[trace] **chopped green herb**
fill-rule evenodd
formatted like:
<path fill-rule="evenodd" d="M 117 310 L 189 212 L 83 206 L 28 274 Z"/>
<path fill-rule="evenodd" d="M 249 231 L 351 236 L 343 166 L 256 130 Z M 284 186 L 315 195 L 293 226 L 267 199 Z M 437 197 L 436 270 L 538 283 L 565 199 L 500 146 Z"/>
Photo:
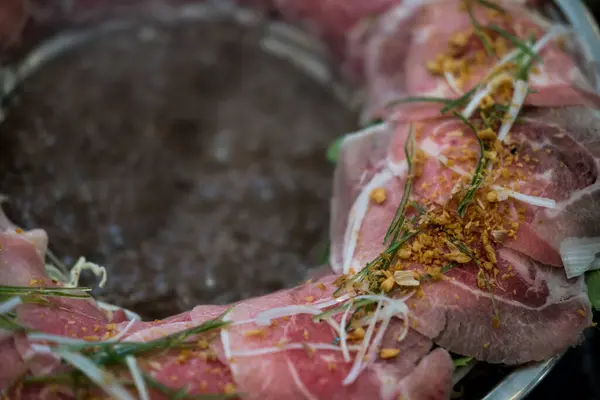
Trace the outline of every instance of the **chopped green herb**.
<path fill-rule="evenodd" d="M 469 1 L 467 4 L 467 11 L 472 24 L 474 28 L 474 32 L 476 36 L 480 39 L 488 56 L 494 55 L 494 51 L 493 47 L 490 43 L 486 34 L 482 30 L 482 26 L 476 19 L 473 10 L 472 5 Z"/>
<path fill-rule="evenodd" d="M 384 238 L 384 244 L 389 243 L 394 243 L 400 234 L 403 228 L 406 219 L 405 214 L 405 210 L 411 194 L 414 177 L 413 164 L 416 146 L 415 142 L 413 125 L 411 123 L 409 130 L 409 134 L 404 147 L 405 156 L 408 167 L 407 177 L 404 188 L 402 198 L 386 234 Z"/>
<path fill-rule="evenodd" d="M 316 315 L 312 318 L 314 322 L 319 322 L 326 318 L 333 316 L 345 310 L 349 306 L 345 303 L 339 306 L 328 310 Z M 375 301 L 366 299 L 361 299 L 354 302 L 354 306 L 358 307 L 362 307 L 371 304 L 375 303 Z"/>
<path fill-rule="evenodd" d="M 480 154 L 476 168 L 468 191 L 458 207 L 458 213 L 463 218 L 469 205 L 473 199 L 477 191 L 483 182 L 485 177 L 483 172 L 487 167 L 488 161 L 484 155 L 485 148 L 483 142 L 478 136 L 476 128 L 466 119 L 461 115 L 455 112 L 454 115 L 461 119 L 466 124 L 470 127 L 478 141 L 480 148 Z"/>
<path fill-rule="evenodd" d="M 461 358 L 457 358 L 453 359 L 454 367 L 456 368 L 461 367 L 465 367 L 469 365 L 473 359 L 473 357 L 459 357 Z"/>
<path fill-rule="evenodd" d="M 594 309 L 600 310 L 600 270 L 593 270 L 595 271 L 590 271 L 586 273 L 586 280 L 588 292 L 588 297 Z"/>
<path fill-rule="evenodd" d="M 534 52 L 530 46 L 525 42 L 501 28 L 496 25 L 489 25 L 488 28 L 496 32 L 509 41 L 524 54 L 538 61 L 542 60 L 540 56 Z"/>
<path fill-rule="evenodd" d="M 487 0 L 477 0 L 481 5 L 499 12 L 503 14 L 506 14 L 507 12 L 504 8 L 499 5 Z"/>
<path fill-rule="evenodd" d="M 446 106 L 441 109 L 441 113 L 444 114 L 457 108 L 466 105 L 471 97 L 478 89 L 480 85 L 476 85 L 471 89 L 460 97 L 447 103 Z"/>
<path fill-rule="evenodd" d="M 422 215 L 426 213 L 427 211 L 420 203 L 414 200 L 410 202 L 409 205 L 415 209 Z"/>
<path fill-rule="evenodd" d="M 335 163 L 338 161 L 341 150 L 342 145 L 345 138 L 345 134 L 344 136 L 341 136 L 334 140 L 327 150 L 327 155 L 326 153 L 327 160 L 333 163 Z"/>
<path fill-rule="evenodd" d="M 0 298 L 17 296 L 24 297 L 40 296 L 51 297 L 64 297 L 82 299 L 87 299 L 91 297 L 86 293 L 92 290 L 88 288 L 47 287 L 39 287 L 17 286 L 0 285 Z"/>

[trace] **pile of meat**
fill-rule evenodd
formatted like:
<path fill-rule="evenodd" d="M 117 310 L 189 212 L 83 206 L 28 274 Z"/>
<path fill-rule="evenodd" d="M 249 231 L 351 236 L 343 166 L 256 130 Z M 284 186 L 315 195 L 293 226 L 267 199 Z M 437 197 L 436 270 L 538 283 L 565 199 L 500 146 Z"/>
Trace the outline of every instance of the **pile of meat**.
<path fill-rule="evenodd" d="M 440 104 L 406 103 L 397 101 L 410 96 L 460 97 L 445 78 L 432 76 L 424 66 L 445 46 L 449 37 L 473 24 L 458 0 L 300 1 L 276 0 L 271 4 L 286 20 L 305 26 L 326 43 L 349 80 L 366 90 L 365 118 L 382 117 L 384 122 L 345 137 L 334 178 L 331 230 L 331 272 L 300 287 L 237 303 L 226 316 L 231 325 L 205 338 L 192 350 L 177 349 L 141 355 L 137 361 L 145 372 L 166 386 L 195 393 L 237 393 L 248 399 L 445 399 L 450 397 L 453 365 L 449 352 L 492 363 L 516 364 L 547 359 L 578 343 L 585 328 L 591 325 L 591 310 L 583 277 L 567 279 L 559 250 L 565 239 L 600 237 L 600 185 L 598 181 L 600 120 L 595 96 L 553 32 L 556 28 L 517 0 L 500 2 L 513 15 L 514 33 L 523 40 L 533 30 L 550 36 L 539 52 L 544 62 L 530 77 L 531 94 L 517 124 L 510 130 L 511 153 L 525 163 L 534 158 L 529 179 L 519 183 L 519 193 L 553 201 L 553 208 L 524 202 L 520 206 L 523 215 L 515 235 L 496 247 L 496 289 L 493 294 L 479 285 L 477 267 L 471 263 L 449 270 L 443 278 L 423 285 L 421 294 L 406 299 L 406 309 L 395 305 L 401 312 L 364 334 L 364 341 L 377 341 L 376 348 L 362 346 L 361 337 L 354 337 L 347 348 L 339 344 L 346 312 L 334 314 L 329 320 L 312 317 L 342 303 L 347 297 L 334 297 L 339 275 L 355 273 L 384 250 L 383 239 L 403 195 L 407 173 L 404 146 L 416 122 L 419 126 L 415 145 L 427 154 L 412 197 L 444 205 L 456 184 L 455 170 L 448 169 L 439 156 L 446 151 L 473 146 L 460 131 L 458 119 L 440 116 Z M 50 297 L 45 304 L 21 304 L 15 310 L 19 323 L 34 330 L 74 338 L 99 341 L 119 334 L 123 341 L 140 342 L 148 341 L 201 324 L 222 314 L 228 307 L 200 305 L 188 312 L 161 321 L 129 323 L 122 312 L 106 312 L 93 301 Z M 35 353 L 26 335 L 2 331 L 0 335 L 0 361 L 14 368 L 0 368 L 0 386 L 26 398 L 70 398 L 73 390 L 40 384 L 11 385 L 25 375 L 48 375 L 62 368 L 55 358 Z M 0 221 L 0 284 L 23 286 L 58 286 L 45 275 L 43 260 L 47 239 L 43 231 L 21 232 L 5 219 Z M 374 202 L 373 190 L 380 189 L 386 196 Z M 466 83 L 465 92 L 477 83 L 477 76 Z M 480 23 L 489 15 L 479 9 L 477 16 Z M 152 397 L 161 398 L 160 391 L 152 391 Z"/>

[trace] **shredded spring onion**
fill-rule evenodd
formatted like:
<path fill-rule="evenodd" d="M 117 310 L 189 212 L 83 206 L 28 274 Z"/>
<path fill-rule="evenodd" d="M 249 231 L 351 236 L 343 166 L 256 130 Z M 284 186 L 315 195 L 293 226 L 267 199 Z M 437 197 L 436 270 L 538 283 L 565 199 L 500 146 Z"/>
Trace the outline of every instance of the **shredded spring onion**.
<path fill-rule="evenodd" d="M 271 325 L 272 321 L 279 318 L 303 314 L 317 315 L 322 313 L 322 310 L 314 307 L 306 306 L 290 305 L 292 306 L 288 306 L 270 309 L 262 312 L 257 315 L 255 319 L 255 324 L 263 326 L 267 326 Z"/>
<path fill-rule="evenodd" d="M 456 81 L 453 74 L 450 72 L 446 71 L 445 73 L 444 71 L 444 78 L 445 76 L 447 82 L 450 87 L 457 95 L 461 95 L 462 91 L 459 89 Z"/>
<path fill-rule="evenodd" d="M 55 352 L 59 357 L 83 373 L 113 398 L 119 400 L 136 400 L 120 382 L 118 378 L 98 366 L 88 358 L 79 353 L 59 349 Z"/>
<path fill-rule="evenodd" d="M 99 301 L 95 301 L 98 306 L 98 307 L 104 310 L 110 311 L 112 312 L 121 310 L 125 313 L 126 317 L 130 320 L 136 320 L 141 321 L 142 319 L 140 315 L 130 310 L 117 306 Z"/>
<path fill-rule="evenodd" d="M 128 368 L 131 373 L 133 380 L 139 395 L 140 400 L 149 400 L 150 398 L 147 386 L 141 371 L 138 366 L 136 358 L 132 355 L 125 356 L 125 361 Z"/>
<path fill-rule="evenodd" d="M 492 185 L 491 188 L 503 194 L 528 204 L 541 207 L 552 209 L 556 208 L 556 201 L 552 199 L 548 198 L 533 196 L 524 194 L 496 185 Z"/>
<path fill-rule="evenodd" d="M 465 107 L 462 112 L 462 116 L 466 119 L 472 118 L 471 117 L 483 99 L 495 90 L 498 85 L 508 80 L 512 81 L 513 79 L 511 76 L 505 73 L 502 73 L 490 80 L 485 86 L 478 89 L 469 103 Z"/>
<path fill-rule="evenodd" d="M 94 263 L 86 261 L 85 257 L 80 257 L 76 263 L 71 270 L 70 275 L 70 279 L 69 283 L 65 284 L 66 287 L 76 288 L 78 285 L 81 272 L 85 270 L 89 270 L 97 276 L 101 276 L 101 280 L 99 284 L 99 287 L 103 288 L 106 282 L 107 278 L 107 272 L 105 268 L 98 265 Z"/>
<path fill-rule="evenodd" d="M 346 377 L 343 382 L 344 385 L 349 385 L 356 381 L 362 369 L 363 362 L 368 350 L 369 344 L 373 335 L 375 328 L 376 322 L 382 307 L 384 301 L 379 301 L 373 317 L 373 319 L 367 330 L 364 338 L 356 355 L 351 369 L 349 373 Z"/>
<path fill-rule="evenodd" d="M 498 141 L 504 141 L 504 140 L 510 131 L 519 114 L 519 113 L 525 102 L 526 97 L 528 94 L 528 89 L 529 87 L 527 82 L 519 79 L 514 83 L 514 88 L 513 95 L 508 112 L 508 118 L 505 118 L 499 130 L 498 135 Z"/>
<path fill-rule="evenodd" d="M 290 343 L 281 345 L 247 350 L 231 350 L 231 357 L 237 358 L 238 357 L 252 357 L 260 355 L 271 354 L 291 350 L 309 350 L 342 351 L 340 346 L 329 343 L 319 343 L 304 342 L 300 343 Z M 358 346 L 349 346 L 349 351 L 354 351 L 358 350 Z"/>
<path fill-rule="evenodd" d="M 20 297 L 13 297 L 8 300 L 4 302 L 0 303 L 0 315 L 6 314 L 7 313 L 11 311 L 15 308 L 20 304 L 22 303 L 22 301 Z"/>
<path fill-rule="evenodd" d="M 347 338 L 347 330 L 345 329 L 351 309 L 353 308 L 353 301 L 349 301 L 349 302 L 342 316 L 340 324 L 340 345 L 344 359 L 347 363 L 351 361 L 348 347 Z"/>
<path fill-rule="evenodd" d="M 559 250 L 565 269 L 567 277 L 571 278 L 579 276 L 590 270 L 600 269 L 600 237 L 578 238 L 571 237 L 566 239 L 561 242 Z"/>

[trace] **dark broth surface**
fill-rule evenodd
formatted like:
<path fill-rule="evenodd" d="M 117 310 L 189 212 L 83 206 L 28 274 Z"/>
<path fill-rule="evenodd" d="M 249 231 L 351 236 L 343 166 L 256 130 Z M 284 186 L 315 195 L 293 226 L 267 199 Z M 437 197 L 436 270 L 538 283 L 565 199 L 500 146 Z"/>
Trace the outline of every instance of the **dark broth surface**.
<path fill-rule="evenodd" d="M 207 22 L 156 23 L 104 35 L 62 54 L 39 70 L 21 86 L 0 129 L 0 192 L 11 198 L 6 208 L 9 217 L 26 227 L 42 227 L 49 232 L 51 247 L 69 265 L 80 255 L 107 267 L 110 276 L 105 288 L 97 292 L 100 298 L 133 309 L 150 318 L 164 317 L 203 303 L 225 303 L 295 285 L 317 264 L 327 236 L 333 167 L 324 159 L 327 146 L 335 137 L 355 128 L 355 117 L 328 90 L 285 61 L 265 53 L 260 47 L 257 32 L 227 20 Z"/>

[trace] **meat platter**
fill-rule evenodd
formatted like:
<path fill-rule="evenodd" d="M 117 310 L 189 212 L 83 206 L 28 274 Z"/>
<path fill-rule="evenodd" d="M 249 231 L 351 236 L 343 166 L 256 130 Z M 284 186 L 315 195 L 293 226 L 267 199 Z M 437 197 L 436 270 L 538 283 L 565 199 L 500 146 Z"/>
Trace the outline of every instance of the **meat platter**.
<path fill-rule="evenodd" d="M 582 330 L 591 325 L 591 308 L 582 275 L 593 263 L 572 255 L 594 248 L 593 205 L 598 168 L 594 137 L 598 132 L 594 47 L 589 31 L 578 32 L 588 45 L 570 41 L 563 28 L 530 21 L 529 14 L 507 13 L 529 29 L 527 34 L 507 30 L 506 10 L 522 5 L 482 1 L 457 6 L 456 2 L 406 2 L 391 9 L 367 10 L 368 24 L 352 31 L 349 55 L 340 49 L 339 37 L 317 29 L 337 66 L 334 74 L 324 61 L 324 48 L 280 21 L 266 25 L 264 43 L 273 52 L 287 58 L 330 89 L 351 108 L 359 105 L 366 128 L 335 142 L 330 150 L 336 162 L 332 201 L 330 265 L 337 275 L 320 270 L 303 286 L 226 306 L 201 306 L 155 323 L 140 322 L 134 313 L 86 299 L 88 289 L 75 286 L 83 268 L 104 275 L 103 268 L 80 258 L 70 276 L 55 266 L 48 277 L 38 259 L 46 252 L 47 238 L 41 230 L 22 230 L 4 219 L 1 260 L 11 276 L 1 283 L 17 294 L 6 299 L 9 342 L 2 354 L 27 363 L 16 380 L 13 375 L 6 378 L 12 396 L 69 398 L 80 389 L 93 396 L 103 391 L 116 398 L 160 396 L 184 398 L 198 393 L 244 394 L 250 398 L 370 398 L 378 391 L 380 398 L 449 398 L 450 387 L 481 362 L 526 366 L 515 370 L 487 395 L 487 399 L 522 398 L 552 367 L 564 350 L 580 340 Z M 38 48 L 16 68 L 3 71 L 7 96 L 50 58 L 100 32 L 123 29 L 125 22 L 117 21 L 83 33 L 64 35 Z M 491 49 L 500 60 L 500 72 L 491 77 L 478 77 L 446 62 L 445 50 L 455 62 L 473 45 L 481 56 Z M 453 36 L 447 49 L 450 33 L 434 31 L 425 21 L 460 12 L 471 33 Z M 218 12 L 234 13 L 242 23 L 257 23 L 253 13 L 217 6 Z M 185 7 L 179 18 L 203 18 L 206 6 Z M 415 32 L 422 45 L 406 49 L 399 39 Z M 297 23 L 307 17 L 291 6 L 284 18 Z M 564 12 L 570 20 L 582 17 L 572 7 L 569 1 Z M 417 63 L 398 74 L 398 59 Z M 164 350 L 158 353 L 143 349 L 142 343 Z M 461 22 L 449 32 L 463 33 Z M 450 110 L 450 116 L 439 117 L 440 109 Z M 517 328 L 525 342 L 514 341 Z M 241 360 L 265 358 L 261 364 Z M 264 378 L 276 375 L 284 384 Z M 78 374 L 62 372 L 70 365 Z M 98 373 L 112 375 L 112 379 L 99 378 Z M 507 56 L 518 59 L 515 68 Z"/>

